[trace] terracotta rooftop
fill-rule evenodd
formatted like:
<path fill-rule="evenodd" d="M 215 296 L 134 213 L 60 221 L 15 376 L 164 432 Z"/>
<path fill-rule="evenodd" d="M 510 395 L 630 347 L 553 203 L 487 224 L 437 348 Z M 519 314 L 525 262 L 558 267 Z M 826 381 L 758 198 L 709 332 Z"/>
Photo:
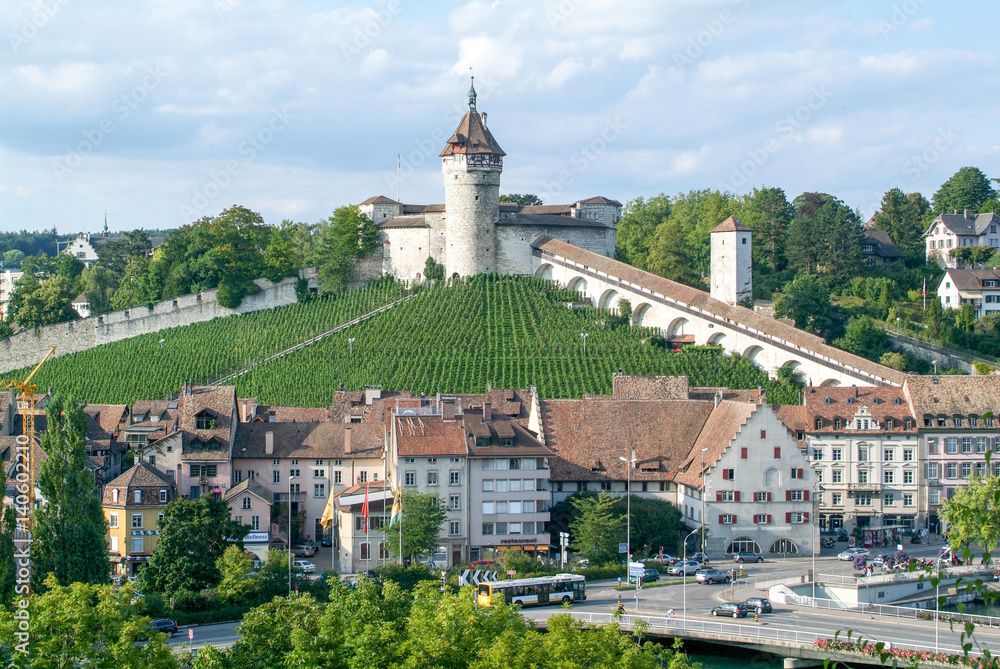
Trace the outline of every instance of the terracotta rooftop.
<path fill-rule="evenodd" d="M 710 231 L 710 234 L 725 232 L 731 232 L 735 231 L 746 232 L 752 232 L 752 228 L 744 224 L 736 218 L 731 216 Z"/>
<path fill-rule="evenodd" d="M 252 494 L 260 498 L 270 505 L 274 505 L 274 496 L 273 492 L 252 478 L 246 478 L 232 487 L 225 493 L 224 498 L 227 502 L 236 497 L 243 494 L 248 493 Z"/>
<path fill-rule="evenodd" d="M 337 422 L 315 423 L 273 423 L 251 422 L 238 425 L 232 455 L 233 459 L 252 458 L 278 459 L 283 458 L 345 458 L 361 454 L 373 457 L 383 449 L 385 441 L 385 431 L 383 426 L 375 424 L 350 424 Z M 266 432 L 273 432 L 273 454 L 266 454 Z"/>
<path fill-rule="evenodd" d="M 466 437 L 462 420 L 444 421 L 441 415 L 395 415 L 393 419 L 399 457 L 418 457 L 456 455 L 467 456 Z"/>
<path fill-rule="evenodd" d="M 823 339 L 775 319 L 738 305 L 731 305 L 712 298 L 709 293 L 644 271 L 607 257 L 543 235 L 532 243 L 533 248 L 586 266 L 595 271 L 618 277 L 624 282 L 642 286 L 647 290 L 682 301 L 707 313 L 742 325 L 775 337 L 851 368 L 858 369 L 900 387 L 909 375 L 826 344 Z"/>
<path fill-rule="evenodd" d="M 613 386 L 612 395 L 614 399 L 623 400 L 648 400 L 689 399 L 689 380 L 687 376 L 650 376 L 624 375 L 618 374 L 613 377 Z"/>
<path fill-rule="evenodd" d="M 103 504 L 107 506 L 123 507 L 146 506 L 163 506 L 174 499 L 174 482 L 164 473 L 146 461 L 140 462 L 107 484 L 104 491 Z M 141 490 L 141 501 L 138 505 L 134 500 L 134 490 Z M 159 492 L 163 489 L 167 489 L 167 502 L 161 502 Z M 119 492 L 118 501 L 114 502 L 113 492 L 116 488 Z"/>
<path fill-rule="evenodd" d="M 710 470 L 716 463 L 752 415 L 759 410 L 771 410 L 769 406 L 746 402 L 722 401 L 711 412 L 682 466 L 682 471 L 674 478 L 675 482 L 696 489 L 701 488 L 703 478 L 701 469 L 702 449 L 708 449 L 704 454 L 704 463 L 706 470 Z"/>
<path fill-rule="evenodd" d="M 553 455 L 553 451 L 539 442 L 535 436 L 524 427 L 504 415 L 494 412 L 491 421 L 483 421 L 483 408 L 465 410 L 462 416 L 466 434 L 471 436 L 467 440 L 468 452 L 470 456 L 495 457 L 515 457 L 526 456 L 549 457 Z M 500 439 L 510 439 L 511 446 L 502 446 Z"/>
<path fill-rule="evenodd" d="M 179 402 L 178 419 L 179 429 L 185 432 L 185 447 L 189 441 L 197 440 L 208 443 L 215 439 L 216 443 L 223 444 L 227 449 L 230 442 L 231 427 L 236 407 L 236 397 L 235 386 L 201 387 L 196 386 L 181 394 Z M 214 421 L 215 427 L 198 428 L 198 415 L 206 415 L 209 421 Z"/>
<path fill-rule="evenodd" d="M 492 135 L 488 128 L 483 124 L 481 114 L 476 111 L 468 111 L 461 120 L 453 135 L 447 141 L 447 145 L 438 156 L 444 157 L 456 154 L 490 154 L 498 156 L 506 155 Z"/>
<path fill-rule="evenodd" d="M 844 433 L 846 428 L 835 430 L 835 419 L 840 418 L 843 425 L 854 419 L 855 415 L 863 406 L 881 426 L 879 433 L 916 433 L 917 420 L 912 420 L 910 430 L 905 430 L 905 418 L 913 418 L 903 389 L 888 387 L 842 387 L 811 387 L 804 389 L 803 395 L 804 399 L 803 411 L 800 417 L 805 421 L 805 427 L 795 429 L 801 429 L 808 433 Z M 893 429 L 886 429 L 886 418 L 893 418 Z M 818 429 L 816 423 L 818 418 L 822 424 Z"/>
<path fill-rule="evenodd" d="M 922 427 L 924 416 L 948 416 L 947 427 L 968 427 L 967 417 L 972 416 L 977 418 L 1000 407 L 1000 376 L 914 376 L 909 378 L 903 388 L 905 395 L 909 401 L 912 413 Z M 955 426 L 952 419 L 957 416 L 966 417 L 961 426 Z"/>

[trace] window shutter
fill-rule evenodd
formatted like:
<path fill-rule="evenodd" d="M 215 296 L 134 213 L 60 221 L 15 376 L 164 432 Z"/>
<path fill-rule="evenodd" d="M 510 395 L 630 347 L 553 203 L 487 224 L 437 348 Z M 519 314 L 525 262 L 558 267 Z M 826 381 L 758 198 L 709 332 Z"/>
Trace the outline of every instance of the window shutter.
<path fill-rule="evenodd" d="M 809 513 L 810 512 L 804 512 L 802 515 L 804 524 L 805 523 L 809 523 L 810 522 Z"/>
<path fill-rule="evenodd" d="M 767 524 L 772 524 L 772 516 L 769 514 L 767 514 L 766 519 Z"/>
<path fill-rule="evenodd" d="M 786 523 L 791 523 L 791 512 L 786 512 Z"/>
<path fill-rule="evenodd" d="M 740 491 L 736 490 L 738 491 L 735 491 L 734 496 L 735 501 L 738 502 L 740 501 Z"/>
<path fill-rule="evenodd" d="M 800 479 L 804 479 L 804 469 L 800 468 L 796 471 L 798 471 L 798 478 Z"/>
<path fill-rule="evenodd" d="M 721 491 L 717 491 L 717 497 L 716 501 L 721 502 L 722 500 L 722 493 Z"/>
<path fill-rule="evenodd" d="M 810 489 L 809 491 L 808 489 L 803 491 L 803 497 L 804 501 L 810 501 Z"/>
<path fill-rule="evenodd" d="M 733 525 L 737 523 L 737 517 L 734 513 L 731 517 Z"/>
<path fill-rule="evenodd" d="M 722 472 L 723 476 L 723 480 L 728 480 L 729 478 L 729 470 L 727 469 L 723 469 Z"/>
<path fill-rule="evenodd" d="M 766 430 L 761 430 L 760 433 L 760 438 L 762 439 L 766 439 Z"/>
<path fill-rule="evenodd" d="M 748 457 L 748 451 L 747 447 L 742 447 L 741 450 L 741 458 L 743 459 L 747 459 Z"/>
<path fill-rule="evenodd" d="M 786 490 L 786 501 L 791 501 L 791 490 Z"/>
<path fill-rule="evenodd" d="M 719 522 L 720 524 L 724 524 L 724 517 L 721 513 L 719 516 Z"/>
<path fill-rule="evenodd" d="M 774 458 L 776 459 L 780 459 L 781 455 L 781 451 L 780 447 L 775 447 L 774 450 Z"/>
<path fill-rule="evenodd" d="M 766 500 L 769 502 L 773 501 L 772 500 L 772 494 L 771 492 L 767 492 L 766 495 Z"/>

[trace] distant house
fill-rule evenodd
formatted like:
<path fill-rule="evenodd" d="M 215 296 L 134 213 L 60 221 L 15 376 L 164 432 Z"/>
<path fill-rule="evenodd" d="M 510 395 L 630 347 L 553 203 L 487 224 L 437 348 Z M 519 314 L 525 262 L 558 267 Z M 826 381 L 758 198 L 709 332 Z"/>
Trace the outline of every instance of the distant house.
<path fill-rule="evenodd" d="M 943 267 L 957 267 L 958 261 L 951 258 L 952 249 L 970 246 L 987 246 L 993 248 L 1000 248 L 1000 220 L 995 213 L 971 214 L 967 208 L 961 215 L 957 210 L 952 214 L 943 214 L 936 217 L 924 235 L 926 242 L 926 259 L 936 256 Z"/>
<path fill-rule="evenodd" d="M 79 294 L 71 303 L 72 308 L 76 311 L 80 318 L 88 318 L 91 313 L 90 303 L 89 300 L 85 294 Z"/>
<path fill-rule="evenodd" d="M 237 522 L 251 526 L 251 531 L 244 539 L 244 546 L 262 560 L 266 560 L 271 534 L 271 509 L 274 503 L 274 493 L 253 478 L 246 478 L 225 492 L 224 499 L 229 506 L 232 519 Z"/>
<path fill-rule="evenodd" d="M 899 269 L 903 254 L 896 248 L 887 232 L 883 230 L 867 229 L 863 231 L 862 248 L 866 266 L 876 268 L 888 268 Z"/>
<path fill-rule="evenodd" d="M 98 255 L 94 246 L 91 242 L 92 238 L 92 234 L 84 232 L 79 234 L 62 252 L 79 259 L 88 269 L 98 260 Z M 96 242 L 97 237 L 96 234 L 94 237 Z"/>
<path fill-rule="evenodd" d="M 16 282 L 23 276 L 23 272 L 17 271 L 12 271 L 8 269 L 0 274 L 0 317 L 6 318 L 7 315 L 6 310 L 7 306 L 15 287 Z"/>
<path fill-rule="evenodd" d="M 109 555 L 116 576 L 128 577 L 136 574 L 141 564 L 149 560 L 158 542 L 160 533 L 159 524 L 166 506 L 176 498 L 176 489 L 173 482 L 161 471 L 146 462 L 141 462 L 108 484 L 105 489 L 102 503 L 109 528 Z"/>
<path fill-rule="evenodd" d="M 975 307 L 977 318 L 987 314 L 1000 312 L 1000 270 L 976 270 L 950 269 L 945 272 L 937 289 L 938 296 L 944 309 L 957 309 L 969 303 Z"/>

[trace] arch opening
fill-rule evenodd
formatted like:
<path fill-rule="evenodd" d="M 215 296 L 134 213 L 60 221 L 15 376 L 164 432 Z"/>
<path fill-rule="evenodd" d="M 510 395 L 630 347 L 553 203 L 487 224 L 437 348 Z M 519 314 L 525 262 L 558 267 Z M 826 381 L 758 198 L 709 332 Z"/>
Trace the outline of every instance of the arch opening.
<path fill-rule="evenodd" d="M 607 289 L 601 296 L 598 302 L 598 307 L 601 308 L 614 309 L 619 299 L 619 295 L 618 292 L 612 289 Z"/>
<path fill-rule="evenodd" d="M 567 289 L 573 291 L 579 292 L 583 298 L 587 298 L 587 280 L 582 277 L 576 277 L 567 284 Z"/>
<path fill-rule="evenodd" d="M 726 335 L 725 333 L 715 333 L 708 339 L 707 344 L 713 346 L 719 346 L 724 347 L 725 343 Z"/>
<path fill-rule="evenodd" d="M 773 542 L 769 550 L 770 554 L 798 554 L 798 548 L 796 544 L 793 540 L 786 538 L 782 538 Z"/>
<path fill-rule="evenodd" d="M 760 366 L 756 359 L 759 354 L 763 352 L 764 349 L 761 346 L 755 345 L 749 347 L 742 353 L 742 357 L 748 360 L 755 365 Z"/>
<path fill-rule="evenodd" d="M 686 335 L 685 328 L 690 323 L 686 318 L 678 317 L 672 321 L 667 329 L 667 334 L 668 338 Z"/>
<path fill-rule="evenodd" d="M 549 280 L 553 280 L 553 265 L 548 263 L 544 263 L 538 267 L 534 274 L 534 277 Z"/>
<path fill-rule="evenodd" d="M 842 384 L 836 379 L 831 378 L 824 381 L 820 384 L 820 387 L 838 387 Z"/>
<path fill-rule="evenodd" d="M 648 303 L 643 303 L 637 306 L 636 306 L 633 312 L 631 321 L 632 325 L 639 326 L 645 326 L 649 324 L 645 321 L 653 315 L 650 312 L 652 306 Z"/>
<path fill-rule="evenodd" d="M 762 552 L 758 543 L 752 537 L 738 537 L 730 542 L 726 550 L 727 554 L 744 553 L 750 553 L 759 554 Z"/>

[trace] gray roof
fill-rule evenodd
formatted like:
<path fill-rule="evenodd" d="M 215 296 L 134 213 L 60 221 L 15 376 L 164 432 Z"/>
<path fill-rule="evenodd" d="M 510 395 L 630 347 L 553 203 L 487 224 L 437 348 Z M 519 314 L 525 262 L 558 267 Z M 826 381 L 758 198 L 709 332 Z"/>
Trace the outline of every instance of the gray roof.
<path fill-rule="evenodd" d="M 966 209 L 963 213 L 941 214 L 934 220 L 924 234 L 928 235 L 937 225 L 942 224 L 949 230 L 957 235 L 981 235 L 991 223 L 1000 223 L 1000 219 L 993 213 L 970 214 Z"/>
<path fill-rule="evenodd" d="M 984 269 L 982 270 L 948 269 L 940 282 L 944 282 L 946 277 L 949 277 L 957 289 L 973 291 L 984 289 L 983 282 L 985 280 L 1000 281 L 1000 271 Z M 942 283 L 938 283 L 939 290 Z"/>
<path fill-rule="evenodd" d="M 391 228 L 428 228 L 429 226 L 426 222 L 424 216 L 395 216 L 377 225 L 377 227 L 382 229 Z"/>
<path fill-rule="evenodd" d="M 870 254 L 877 255 L 884 258 L 897 258 L 903 256 L 894 245 L 888 233 L 883 230 L 867 229 L 863 231 L 864 240 L 863 245 L 872 245 L 872 251 L 864 251 L 865 254 Z"/>
<path fill-rule="evenodd" d="M 544 227 L 576 227 L 599 228 L 608 228 L 606 224 L 599 222 L 570 216 L 553 214 L 527 214 L 522 212 L 515 215 L 502 217 L 497 222 L 497 226 L 521 226 Z"/>
<path fill-rule="evenodd" d="M 225 493 L 224 498 L 227 502 L 233 498 L 244 493 L 250 493 L 260 498 L 270 505 L 274 504 L 274 493 L 254 479 L 247 478 L 242 481 L 231 488 Z"/>

